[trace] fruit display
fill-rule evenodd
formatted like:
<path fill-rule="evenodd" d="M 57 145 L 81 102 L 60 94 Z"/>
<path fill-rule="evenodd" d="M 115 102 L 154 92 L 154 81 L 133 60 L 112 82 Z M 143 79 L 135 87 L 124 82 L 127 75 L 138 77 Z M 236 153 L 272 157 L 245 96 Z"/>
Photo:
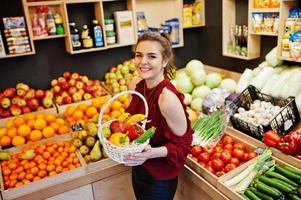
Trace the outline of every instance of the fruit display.
<path fill-rule="evenodd" d="M 137 78 L 138 76 L 138 72 L 135 67 L 133 58 L 132 60 L 125 61 L 121 64 L 118 64 L 117 67 L 113 66 L 114 67 L 110 67 L 109 72 L 108 71 L 105 75 L 105 85 L 115 94 L 116 94 L 123 91 L 127 91 L 129 89 L 128 88 L 127 84 L 133 79 Z"/>
<path fill-rule="evenodd" d="M 0 127 L 0 144 L 3 148 L 7 148 L 13 146 L 17 146 L 22 145 L 30 141 L 34 142 L 40 140 L 44 138 L 48 138 L 52 137 L 56 135 L 61 135 L 69 132 L 70 128 L 68 124 L 64 119 L 55 115 L 51 114 L 41 114 L 27 113 L 27 114 L 20 116 L 15 117 L 14 119 L 10 119 L 6 121 L 3 127 Z"/>
<path fill-rule="evenodd" d="M 31 88 L 26 84 L 22 83 L 18 83 L 15 88 L 11 87 L 4 89 L 0 94 L 0 119 L 19 115 L 52 107 L 53 105 L 53 94 L 48 90 L 35 89 Z"/>
<path fill-rule="evenodd" d="M 98 80 L 91 80 L 86 76 L 81 75 L 77 73 L 71 73 L 67 71 L 63 73 L 63 76 L 56 78 L 58 79 L 53 79 L 51 82 L 51 86 L 52 88 L 50 90 L 54 95 L 55 102 L 59 105 L 65 104 L 69 104 L 74 102 L 78 102 L 84 100 L 92 99 L 94 97 L 100 97 L 106 95 L 107 93 L 104 88 L 100 85 L 100 81 Z"/>
<path fill-rule="evenodd" d="M 80 161 L 76 154 L 76 148 L 67 141 L 53 142 L 49 141 L 43 144 L 36 144 L 28 146 L 22 150 L 22 152 L 12 155 L 11 154 L 11 159 L 1 162 L 1 166 L 3 179 L 4 183 L 4 189 L 9 189 L 28 184 L 28 183 L 37 181 L 44 178 L 53 176 L 57 174 L 71 170 L 81 166 Z"/>
<path fill-rule="evenodd" d="M 235 139 L 226 133 L 216 146 L 205 146 L 207 147 L 193 146 L 191 149 L 191 158 L 207 169 L 211 173 L 218 177 L 230 171 L 257 156 L 257 154 L 249 150 L 244 143 L 235 141 Z"/>

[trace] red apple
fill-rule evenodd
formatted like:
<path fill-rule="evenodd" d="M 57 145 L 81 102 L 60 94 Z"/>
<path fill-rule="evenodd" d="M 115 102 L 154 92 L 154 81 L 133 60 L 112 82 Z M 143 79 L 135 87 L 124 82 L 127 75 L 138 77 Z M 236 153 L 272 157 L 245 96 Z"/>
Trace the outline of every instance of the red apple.
<path fill-rule="evenodd" d="M 92 94 L 92 92 L 96 89 L 92 86 L 85 86 L 84 89 L 85 92 L 88 93 Z"/>
<path fill-rule="evenodd" d="M 63 77 L 67 80 L 71 77 L 71 73 L 68 71 L 67 71 L 63 73 Z"/>
<path fill-rule="evenodd" d="M 78 89 L 82 89 L 84 87 L 84 83 L 80 81 L 77 81 L 76 84 L 76 88 Z"/>
<path fill-rule="evenodd" d="M 11 98 L 14 96 L 15 96 L 16 91 L 15 88 L 9 87 L 11 88 L 7 88 L 3 91 L 3 95 L 6 97 Z"/>
<path fill-rule="evenodd" d="M 68 82 L 70 86 L 75 86 L 76 84 L 76 80 L 72 79 L 71 78 Z"/>
<path fill-rule="evenodd" d="M 26 91 L 23 89 L 17 89 L 17 95 L 21 97 L 24 97 L 26 95 Z"/>
<path fill-rule="evenodd" d="M 116 120 L 114 121 L 110 124 L 110 126 L 111 132 L 114 133 L 118 132 L 125 133 L 126 131 L 126 125 L 123 123 L 117 120 Z"/>
<path fill-rule="evenodd" d="M 72 86 L 72 88 L 71 86 L 68 90 L 68 94 L 72 96 L 76 91 L 77 93 L 77 88 Z"/>
<path fill-rule="evenodd" d="M 88 83 L 89 79 L 87 76 L 83 76 L 82 75 L 81 80 L 83 83 Z"/>
<path fill-rule="evenodd" d="M 0 98 L 1 100 L 4 96 L 4 95 L 1 91 L 0 93 Z"/>
<path fill-rule="evenodd" d="M 72 103 L 72 98 L 70 96 L 66 96 L 64 97 L 63 98 L 63 104 L 68 104 Z"/>
<path fill-rule="evenodd" d="M 93 80 L 89 80 L 86 84 L 88 86 L 93 86 L 94 85 L 94 81 Z"/>
<path fill-rule="evenodd" d="M 9 98 L 5 97 L 1 99 L 1 104 L 2 108 L 7 108 L 11 106 L 11 102 Z"/>
<path fill-rule="evenodd" d="M 93 97 L 99 97 L 103 96 L 102 92 L 99 90 L 97 90 L 92 93 Z"/>
<path fill-rule="evenodd" d="M 20 115 L 22 112 L 21 108 L 20 107 L 16 105 L 12 105 L 9 109 L 11 114 L 14 116 Z"/>
<path fill-rule="evenodd" d="M 27 105 L 30 109 L 34 111 L 35 110 L 37 110 L 39 106 L 39 103 L 37 99 L 36 98 L 32 98 L 32 99 L 27 100 Z"/>
<path fill-rule="evenodd" d="M 22 106 L 22 113 L 27 113 L 31 112 L 31 110 L 28 106 L 24 106 L 23 108 Z"/>
<path fill-rule="evenodd" d="M 92 98 L 92 95 L 89 93 L 85 93 L 83 96 L 84 100 L 87 100 Z"/>
<path fill-rule="evenodd" d="M 94 80 L 94 84 L 96 85 L 100 85 L 101 84 L 100 80 Z"/>
<path fill-rule="evenodd" d="M 18 83 L 16 86 L 17 91 L 18 89 L 22 89 L 26 91 L 26 92 L 31 88 L 26 84 L 22 83 Z"/>
<path fill-rule="evenodd" d="M 69 88 L 70 87 L 68 82 L 67 81 L 63 81 L 65 82 L 62 82 L 59 84 L 62 90 L 67 91 Z"/>
<path fill-rule="evenodd" d="M 72 96 L 73 102 L 77 102 L 82 100 L 82 94 L 78 93 L 80 92 L 75 92 Z"/>
<path fill-rule="evenodd" d="M 37 91 L 36 89 L 35 96 L 37 99 L 43 99 L 45 96 L 45 92 L 43 90 L 39 89 Z"/>
<path fill-rule="evenodd" d="M 72 73 L 71 76 L 72 79 L 77 80 L 79 78 L 79 74 L 77 73 Z"/>
<path fill-rule="evenodd" d="M 53 87 L 54 93 L 59 93 L 61 91 L 61 87 L 58 85 L 56 85 Z"/>
<path fill-rule="evenodd" d="M 63 93 L 62 91 L 60 95 L 57 96 L 63 96 L 61 97 L 70 96 L 67 91 L 63 91 Z"/>
<path fill-rule="evenodd" d="M 26 106 L 26 100 L 24 99 L 20 99 L 17 103 L 16 105 L 20 106 L 18 107 L 22 107 Z"/>
<path fill-rule="evenodd" d="M 52 87 L 58 84 L 58 80 L 56 79 L 54 79 L 51 81 L 51 85 Z"/>
<path fill-rule="evenodd" d="M 45 97 L 50 98 L 52 99 L 53 97 L 53 93 L 51 91 L 47 90 L 46 89 L 45 96 Z"/>
<path fill-rule="evenodd" d="M 2 109 L 0 113 L 0 117 L 2 118 L 6 118 L 11 116 L 11 114 L 9 110 L 8 109 L 4 109 L 0 108 Z"/>
<path fill-rule="evenodd" d="M 29 89 L 26 94 L 25 93 L 24 99 L 30 99 L 35 97 L 35 90 L 33 89 Z"/>
<path fill-rule="evenodd" d="M 59 84 L 66 81 L 66 79 L 62 77 L 60 77 L 59 76 L 58 81 Z"/>
<path fill-rule="evenodd" d="M 114 73 L 115 71 L 116 73 L 117 69 L 114 65 L 113 67 L 111 67 L 109 71 Z"/>
<path fill-rule="evenodd" d="M 79 89 L 78 92 L 82 95 L 84 95 L 85 92 L 84 89 Z"/>
<path fill-rule="evenodd" d="M 62 105 L 63 101 L 63 96 L 56 96 L 55 99 L 55 101 L 58 105 Z"/>
<path fill-rule="evenodd" d="M 20 96 L 14 96 L 11 100 L 12 105 L 13 104 L 17 104 L 18 102 L 21 98 Z"/>

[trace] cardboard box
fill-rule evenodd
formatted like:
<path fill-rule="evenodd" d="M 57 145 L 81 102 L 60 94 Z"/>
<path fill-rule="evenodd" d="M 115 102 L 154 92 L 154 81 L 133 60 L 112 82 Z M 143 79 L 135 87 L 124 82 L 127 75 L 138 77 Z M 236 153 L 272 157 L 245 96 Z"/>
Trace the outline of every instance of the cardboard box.
<path fill-rule="evenodd" d="M 116 11 L 118 12 L 114 12 L 115 21 L 116 23 L 117 41 L 120 45 L 133 44 L 136 42 L 135 39 L 135 35 L 134 24 L 133 15 L 132 11 Z"/>

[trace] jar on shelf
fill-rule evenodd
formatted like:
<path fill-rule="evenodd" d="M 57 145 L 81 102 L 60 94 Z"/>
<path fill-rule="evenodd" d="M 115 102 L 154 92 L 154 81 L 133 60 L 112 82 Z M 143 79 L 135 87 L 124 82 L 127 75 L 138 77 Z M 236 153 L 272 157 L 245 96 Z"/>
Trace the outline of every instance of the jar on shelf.
<path fill-rule="evenodd" d="M 105 30 L 109 32 L 114 32 L 114 20 L 110 18 L 107 18 L 103 21 L 105 21 Z"/>
<path fill-rule="evenodd" d="M 106 37 L 108 46 L 109 45 L 115 44 L 116 42 L 116 33 L 113 31 L 108 31 L 110 32 L 106 31 Z"/>

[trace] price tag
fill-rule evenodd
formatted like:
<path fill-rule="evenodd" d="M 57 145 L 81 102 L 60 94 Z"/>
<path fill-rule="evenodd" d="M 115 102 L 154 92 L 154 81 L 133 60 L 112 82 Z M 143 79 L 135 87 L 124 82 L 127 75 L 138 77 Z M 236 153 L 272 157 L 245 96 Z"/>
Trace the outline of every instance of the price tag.
<path fill-rule="evenodd" d="M 78 124 L 74 124 L 71 126 L 71 130 L 74 131 L 79 131 L 83 130 L 83 128 L 81 124 L 80 123 Z"/>
<path fill-rule="evenodd" d="M 265 149 L 261 148 L 262 147 L 258 147 L 253 151 L 259 155 L 261 155 L 263 153 Z"/>
<path fill-rule="evenodd" d="M 284 127 L 285 131 L 289 130 L 293 124 L 292 120 L 287 120 L 286 122 L 285 120 Z"/>

